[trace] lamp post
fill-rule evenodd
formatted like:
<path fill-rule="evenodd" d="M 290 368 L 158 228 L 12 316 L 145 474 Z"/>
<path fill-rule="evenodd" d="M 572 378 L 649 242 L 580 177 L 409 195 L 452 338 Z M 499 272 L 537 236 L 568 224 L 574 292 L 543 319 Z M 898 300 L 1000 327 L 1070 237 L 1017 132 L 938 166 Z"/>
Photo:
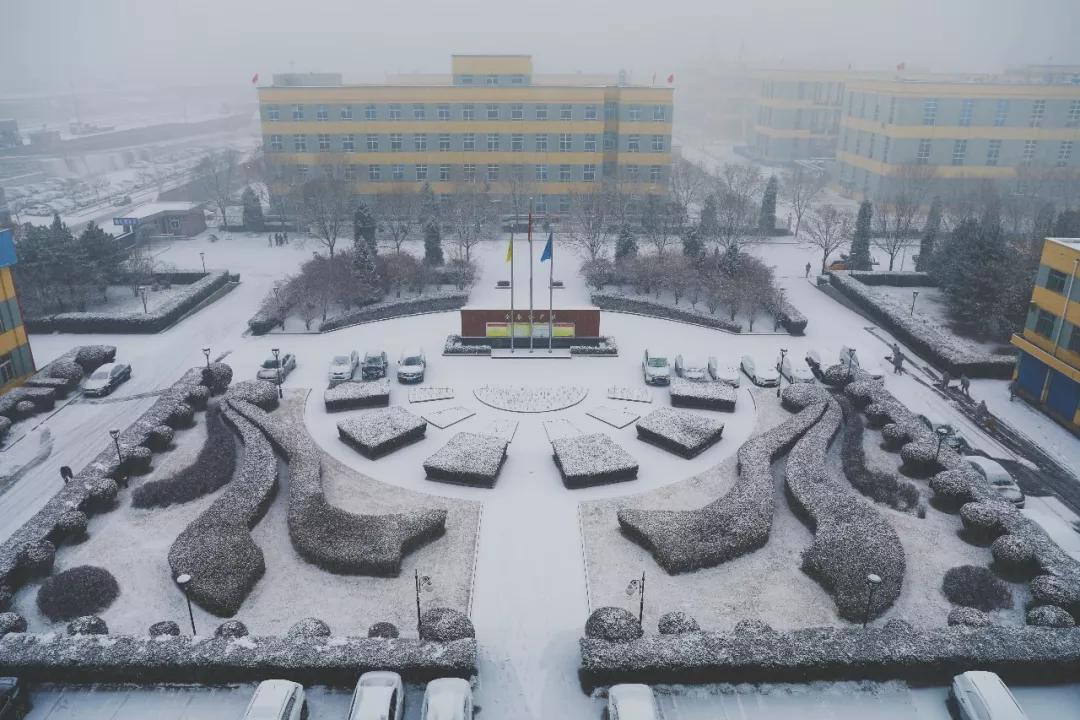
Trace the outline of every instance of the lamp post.
<path fill-rule="evenodd" d="M 206 360 L 206 365 L 208 369 L 210 366 L 210 359 L 211 347 L 203 347 L 202 350 Z"/>
<path fill-rule="evenodd" d="M 205 254 L 204 252 L 199 252 L 200 257 L 202 265 L 202 269 L 204 274 L 206 273 Z"/>
<path fill-rule="evenodd" d="M 417 627 L 418 637 L 421 633 L 421 596 L 422 590 L 430 590 L 432 586 L 431 576 L 425 575 L 420 577 L 418 569 L 414 569 L 415 597 L 417 617 Z"/>
<path fill-rule="evenodd" d="M 279 399 L 283 399 L 282 379 L 280 357 L 280 348 L 272 348 L 271 352 L 275 358 L 275 362 L 277 381 L 279 395 Z"/>
<path fill-rule="evenodd" d="M 941 446 L 946 437 L 948 436 L 949 432 L 945 427 L 940 426 L 934 431 L 937 435 L 937 446 L 935 454 L 935 462 L 937 462 Z"/>
<path fill-rule="evenodd" d="M 910 315 L 913 316 L 914 309 L 917 298 L 919 294 L 919 290 L 913 290 L 912 293 L 913 297 L 911 306 Z"/>
<path fill-rule="evenodd" d="M 855 354 L 856 352 L 854 348 L 848 348 L 847 351 L 847 376 L 849 383 L 852 379 L 853 375 L 853 365 Z"/>
<path fill-rule="evenodd" d="M 181 588 L 184 594 L 186 600 L 189 613 L 189 618 L 193 636 L 197 634 L 194 621 L 191 601 L 188 589 L 188 584 L 192 581 L 192 575 L 185 573 L 176 577 L 175 581 Z"/>
<path fill-rule="evenodd" d="M 877 587 L 882 581 L 881 577 L 876 574 L 871 574 L 866 575 L 867 588 L 868 594 L 866 607 L 863 624 L 863 629 L 867 626 L 869 619 L 873 595 Z"/>
<path fill-rule="evenodd" d="M 118 481 L 122 484 L 127 485 L 123 480 L 123 458 L 120 444 L 119 443 L 120 429 L 110 429 L 109 434 L 113 440 L 115 445 L 118 457 L 118 469 L 117 467 Z"/>
<path fill-rule="evenodd" d="M 779 398 L 781 395 L 782 382 L 784 377 L 783 372 L 784 363 L 787 352 L 787 348 L 780 348 L 780 362 L 778 367 L 779 375 L 777 389 L 777 397 Z"/>

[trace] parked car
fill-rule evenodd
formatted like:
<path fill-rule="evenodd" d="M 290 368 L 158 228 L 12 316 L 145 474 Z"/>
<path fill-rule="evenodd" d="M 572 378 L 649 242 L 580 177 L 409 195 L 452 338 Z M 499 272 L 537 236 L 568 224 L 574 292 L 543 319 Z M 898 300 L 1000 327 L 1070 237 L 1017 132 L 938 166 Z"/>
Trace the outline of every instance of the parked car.
<path fill-rule="evenodd" d="M 646 384 L 657 385 L 666 385 L 670 383 L 671 375 L 671 366 L 666 356 L 648 349 L 645 349 L 642 364 L 643 379 Z"/>
<path fill-rule="evenodd" d="M 367 351 L 364 356 L 361 366 L 362 376 L 363 380 L 371 380 L 381 378 L 386 376 L 388 365 L 387 355 L 385 351 Z"/>
<path fill-rule="evenodd" d="M 975 471 L 985 478 L 992 487 L 1000 496 L 1013 504 L 1018 508 L 1023 508 L 1025 504 L 1025 495 L 1008 471 L 997 462 L 989 458 L 976 455 L 967 455 L 966 459 Z"/>
<path fill-rule="evenodd" d="M 685 357 L 680 353 L 675 360 L 675 371 L 678 376 L 685 379 L 695 381 L 708 381 L 712 379 L 712 370 L 716 363 L 715 358 L 693 357 Z"/>
<path fill-rule="evenodd" d="M 467 680 L 457 678 L 440 678 L 429 682 L 425 690 L 421 714 L 421 720 L 473 720 L 473 704 L 471 687 Z"/>
<path fill-rule="evenodd" d="M 955 704 L 960 720 L 1028 720 L 1026 714 L 1019 705 L 1012 693 L 996 673 L 985 671 L 968 671 L 954 677 L 950 690 L 950 698 Z"/>
<path fill-rule="evenodd" d="M 279 373 L 278 362 L 273 355 L 264 360 L 260 368 L 257 373 L 257 378 L 274 382 L 279 380 L 283 381 L 296 366 L 296 360 L 294 355 L 290 353 L 282 353 L 280 356 L 280 375 Z"/>
<path fill-rule="evenodd" d="M 643 684 L 616 684 L 609 689 L 608 696 L 607 717 L 611 720 L 660 720 L 659 710 L 651 687 Z"/>
<path fill-rule="evenodd" d="M 738 364 L 729 360 L 714 361 L 711 371 L 713 379 L 736 388 L 740 387 L 741 381 L 741 375 Z"/>
<path fill-rule="evenodd" d="M 131 378 L 132 373 L 130 364 L 115 362 L 100 365 L 83 384 L 83 394 L 89 396 L 103 396 L 111 394 L 119 385 Z"/>
<path fill-rule="evenodd" d="M 916 416 L 928 429 L 937 434 L 940 429 L 944 430 L 944 437 L 943 444 L 963 454 L 971 453 L 972 448 L 964 436 L 960 433 L 950 424 L 933 422 L 926 416 L 921 414 Z"/>
<path fill-rule="evenodd" d="M 426 359 L 424 353 L 420 348 L 402 353 L 398 363 L 397 375 L 399 382 L 405 383 L 414 382 L 423 382 L 426 370 Z"/>
<path fill-rule="evenodd" d="M 806 352 L 805 359 L 808 365 L 814 370 L 816 374 L 823 374 L 828 368 L 841 363 L 840 359 L 833 353 L 814 348 Z"/>
<path fill-rule="evenodd" d="M 813 382 L 815 378 L 813 370 L 805 359 L 798 358 L 794 358 L 789 354 L 785 354 L 782 361 L 777 363 L 777 369 L 790 383 L 809 382 Z"/>
<path fill-rule="evenodd" d="M 22 720 L 31 709 L 29 695 L 17 677 L 0 677 L 0 720 Z"/>
<path fill-rule="evenodd" d="M 132 200 L 130 196 L 124 195 L 112 198 L 112 205 L 116 207 L 121 207 L 132 204 Z"/>
<path fill-rule="evenodd" d="M 261 681 L 257 687 L 243 715 L 241 720 L 301 720 L 307 718 L 307 708 L 303 686 L 291 681 L 280 679 Z"/>
<path fill-rule="evenodd" d="M 856 350 L 852 356 L 853 367 L 859 369 L 868 374 L 873 378 L 880 380 L 884 378 L 884 373 L 880 364 L 872 359 L 860 357 Z M 840 352 L 840 356 L 842 363 L 847 363 L 848 354 L 850 349 L 846 346 L 842 346 Z"/>
<path fill-rule="evenodd" d="M 337 355 L 333 357 L 330 363 L 328 373 L 328 378 L 331 383 L 346 381 L 351 380 L 359 364 L 359 356 L 357 351 L 354 350 L 349 353 L 344 355 Z"/>
<path fill-rule="evenodd" d="M 404 692 L 401 678 L 397 673 L 388 671 L 373 671 L 362 674 L 356 685 L 350 706 L 348 720 L 403 720 Z"/>
<path fill-rule="evenodd" d="M 741 359 L 741 367 L 743 371 L 751 380 L 756 385 L 764 387 L 776 387 L 779 383 L 779 373 L 776 369 L 774 364 L 757 362 L 754 358 L 749 355 L 743 355 Z"/>

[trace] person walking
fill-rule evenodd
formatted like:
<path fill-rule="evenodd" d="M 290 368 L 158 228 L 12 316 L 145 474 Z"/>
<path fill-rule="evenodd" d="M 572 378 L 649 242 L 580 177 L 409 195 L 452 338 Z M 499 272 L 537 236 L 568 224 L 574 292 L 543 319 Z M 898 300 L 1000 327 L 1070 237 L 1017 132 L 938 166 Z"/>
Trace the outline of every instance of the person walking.
<path fill-rule="evenodd" d="M 942 372 L 941 383 L 941 389 L 947 393 L 952 379 L 950 373 L 946 370 Z"/>
<path fill-rule="evenodd" d="M 70 467 L 65 465 L 60 467 L 60 473 L 64 483 L 66 484 L 73 479 L 73 473 Z"/>
<path fill-rule="evenodd" d="M 964 395 L 969 398 L 971 397 L 970 392 L 970 379 L 966 375 L 966 373 L 962 373 L 960 377 L 960 388 Z"/>
<path fill-rule="evenodd" d="M 977 423 L 981 425 L 986 424 L 990 416 L 985 400 L 982 400 L 978 405 L 975 412 L 975 418 Z"/>
<path fill-rule="evenodd" d="M 898 350 L 894 350 L 892 358 L 894 369 L 894 374 L 903 374 L 903 355 Z"/>
<path fill-rule="evenodd" d="M 811 265 L 808 261 L 805 266 L 805 273 L 804 278 L 808 278 L 810 272 L 812 268 L 811 269 Z"/>
<path fill-rule="evenodd" d="M 1018 382 L 1016 379 L 1012 379 L 1008 385 L 1009 393 L 1009 399 L 1011 403 L 1014 400 L 1018 393 Z"/>

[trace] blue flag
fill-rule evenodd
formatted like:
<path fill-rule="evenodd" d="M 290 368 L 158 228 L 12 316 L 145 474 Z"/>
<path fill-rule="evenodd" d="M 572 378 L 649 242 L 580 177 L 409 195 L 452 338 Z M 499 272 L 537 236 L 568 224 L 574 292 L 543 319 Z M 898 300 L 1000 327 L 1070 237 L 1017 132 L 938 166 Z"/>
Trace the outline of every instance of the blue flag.
<path fill-rule="evenodd" d="M 553 251 L 553 232 L 549 232 L 549 237 L 546 243 L 540 259 L 540 262 L 548 261 L 552 259 Z"/>

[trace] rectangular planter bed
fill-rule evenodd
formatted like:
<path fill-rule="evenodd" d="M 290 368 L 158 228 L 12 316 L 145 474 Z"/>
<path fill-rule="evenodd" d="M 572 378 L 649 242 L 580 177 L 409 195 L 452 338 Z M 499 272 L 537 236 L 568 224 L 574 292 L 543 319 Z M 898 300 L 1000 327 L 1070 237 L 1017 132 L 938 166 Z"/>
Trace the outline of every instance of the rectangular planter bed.
<path fill-rule="evenodd" d="M 503 438 L 485 434 L 458 432 L 443 447 L 425 461 L 423 466 L 429 479 L 453 483 L 484 487 L 493 487 L 506 457 L 509 442 Z"/>
<path fill-rule="evenodd" d="M 636 479 L 639 465 L 636 460 L 606 434 L 597 433 L 555 439 L 552 443 L 554 460 L 561 473 L 565 487 L 572 489 Z"/>
<path fill-rule="evenodd" d="M 365 382 L 347 381 L 328 389 L 324 393 L 325 409 L 329 412 L 370 407 L 389 406 L 390 384 L 387 378 L 375 381 Z"/>
<path fill-rule="evenodd" d="M 373 459 L 389 453 L 405 445 L 423 439 L 428 422 L 399 406 L 365 413 L 340 421 L 337 425 L 340 438 L 366 457 Z"/>
<path fill-rule="evenodd" d="M 636 427 L 639 439 L 649 442 L 685 458 L 692 458 L 720 441 L 724 427 L 723 423 L 711 417 L 706 417 L 668 408 L 659 408 L 637 422 Z"/>
<path fill-rule="evenodd" d="M 730 412 L 734 412 L 736 404 L 737 390 L 725 383 L 716 381 L 704 382 L 689 381 L 682 378 L 674 378 L 671 383 L 670 391 L 671 405 L 675 407 L 688 407 Z"/>

